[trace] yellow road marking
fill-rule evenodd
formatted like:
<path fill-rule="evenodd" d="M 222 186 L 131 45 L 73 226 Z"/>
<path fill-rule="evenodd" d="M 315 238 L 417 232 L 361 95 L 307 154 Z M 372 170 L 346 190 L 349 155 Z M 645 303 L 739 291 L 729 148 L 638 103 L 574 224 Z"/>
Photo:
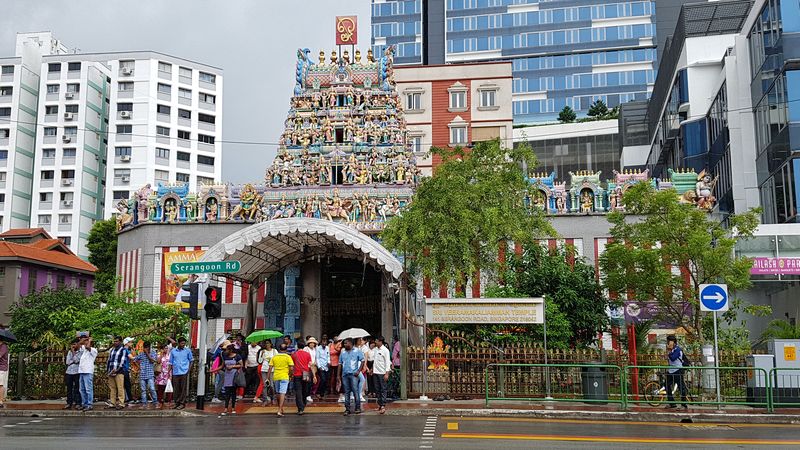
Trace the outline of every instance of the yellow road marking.
<path fill-rule="evenodd" d="M 534 418 L 508 417 L 442 417 L 442 420 L 505 422 L 553 423 L 580 424 L 584 425 L 589 424 L 612 425 L 642 425 L 672 427 L 696 427 L 700 428 L 712 425 L 719 426 L 725 426 L 745 428 L 779 428 L 783 427 L 796 428 L 800 427 L 800 424 L 765 424 L 705 422 L 693 424 L 687 423 L 659 422 L 647 421 L 595 420 L 590 418 L 584 419 L 556 419 Z"/>
<path fill-rule="evenodd" d="M 459 427 L 459 424 L 456 422 L 449 422 L 447 425 L 447 429 L 453 431 L 458 431 Z"/>
<path fill-rule="evenodd" d="M 800 440 L 770 440 L 748 439 L 717 439 L 675 438 L 644 438 L 599 436 L 595 437 L 585 436 L 532 435 L 504 434 L 453 433 L 442 433 L 441 438 L 477 439 L 498 440 L 517 440 L 550 441 L 591 442 L 624 443 L 679 444 L 708 444 L 731 445 L 800 445 Z"/>

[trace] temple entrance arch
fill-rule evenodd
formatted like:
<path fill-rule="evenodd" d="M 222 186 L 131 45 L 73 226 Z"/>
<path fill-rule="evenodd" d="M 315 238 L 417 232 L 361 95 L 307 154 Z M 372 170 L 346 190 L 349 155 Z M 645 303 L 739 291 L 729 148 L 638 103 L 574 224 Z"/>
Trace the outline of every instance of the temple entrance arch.
<path fill-rule="evenodd" d="M 318 337 L 323 331 L 330 336 L 341 331 L 337 327 L 355 326 L 351 320 L 365 321 L 359 327 L 374 327 L 370 332 L 392 336 L 394 292 L 388 284 L 399 279 L 403 272 L 403 265 L 376 240 L 344 224 L 315 218 L 296 217 L 258 223 L 233 233 L 207 250 L 199 262 L 239 260 L 242 264 L 239 273 L 214 275 L 249 284 L 245 331 L 253 330 L 256 317 L 265 316 L 267 327 L 276 327 L 297 336 L 314 335 Z M 269 279 L 273 280 L 282 273 L 282 292 L 276 292 L 276 297 L 266 299 L 264 311 L 257 311 L 256 292 Z M 347 310 L 356 311 L 348 317 Z"/>

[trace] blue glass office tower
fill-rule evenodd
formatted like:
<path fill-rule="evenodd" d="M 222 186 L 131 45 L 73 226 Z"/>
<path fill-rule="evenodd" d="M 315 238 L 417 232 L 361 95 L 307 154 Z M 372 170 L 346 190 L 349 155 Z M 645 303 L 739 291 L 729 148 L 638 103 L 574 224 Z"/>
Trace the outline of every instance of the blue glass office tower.
<path fill-rule="evenodd" d="M 564 106 L 569 105 L 580 115 L 585 115 L 592 101 L 601 99 L 612 107 L 631 100 L 643 100 L 647 98 L 654 82 L 658 40 L 655 32 L 663 27 L 656 19 L 656 1 L 552 0 L 411 0 L 407 1 L 373 0 L 372 19 L 374 52 L 381 52 L 386 45 L 397 45 L 396 64 L 439 64 L 504 59 L 513 61 L 514 123 L 532 123 L 553 121 Z M 673 30 L 681 0 L 659 0 L 659 14 L 664 10 L 665 30 Z"/>

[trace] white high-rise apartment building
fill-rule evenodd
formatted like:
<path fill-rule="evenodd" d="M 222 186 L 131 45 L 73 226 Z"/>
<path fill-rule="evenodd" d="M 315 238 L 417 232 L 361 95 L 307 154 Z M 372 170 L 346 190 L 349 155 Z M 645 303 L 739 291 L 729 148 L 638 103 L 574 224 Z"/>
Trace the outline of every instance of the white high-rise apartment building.
<path fill-rule="evenodd" d="M 41 62 L 43 54 L 67 53 L 67 48 L 53 37 L 49 32 L 21 34 L 17 36 L 15 57 L 0 58 L 0 229 L 4 231 L 10 228 L 27 228 L 31 221 L 31 207 L 34 194 L 33 185 L 36 145 Z"/>
<path fill-rule="evenodd" d="M 199 185 L 221 181 L 222 71 L 214 67 L 155 52 L 70 53 L 49 32 L 17 34 L 17 57 L 0 59 L 0 229 L 42 226 L 69 245 L 81 257 L 87 257 L 86 240 L 94 222 L 112 215 L 118 202 L 148 183 L 155 190 L 159 184 L 189 183 L 189 189 L 196 192 Z"/>

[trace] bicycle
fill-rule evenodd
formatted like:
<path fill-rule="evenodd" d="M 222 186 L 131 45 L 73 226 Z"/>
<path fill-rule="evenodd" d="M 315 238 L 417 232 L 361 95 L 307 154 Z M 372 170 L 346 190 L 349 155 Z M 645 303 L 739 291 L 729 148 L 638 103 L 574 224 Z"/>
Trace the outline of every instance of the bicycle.
<path fill-rule="evenodd" d="M 657 373 L 658 380 L 652 380 L 646 383 L 644 387 L 644 393 L 645 401 L 653 407 L 657 407 L 664 404 L 667 400 L 666 372 L 661 371 Z M 673 383 L 671 390 L 673 399 L 681 398 L 677 383 Z M 688 391 L 688 380 L 684 379 L 684 385 L 687 387 L 686 404 L 694 401 L 691 395 Z"/>

